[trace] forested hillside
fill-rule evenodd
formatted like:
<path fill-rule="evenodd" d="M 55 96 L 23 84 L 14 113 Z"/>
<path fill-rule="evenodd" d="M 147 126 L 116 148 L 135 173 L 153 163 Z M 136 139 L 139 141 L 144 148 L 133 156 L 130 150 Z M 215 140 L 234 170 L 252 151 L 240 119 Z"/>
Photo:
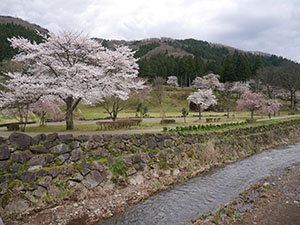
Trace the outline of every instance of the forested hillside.
<path fill-rule="evenodd" d="M 245 52 L 232 48 L 192 39 L 179 40 L 167 39 L 162 39 L 158 42 L 153 42 L 153 44 L 142 45 L 137 52 L 136 55 L 140 56 L 139 64 L 140 68 L 140 76 L 145 77 L 151 80 L 156 76 L 160 76 L 166 78 L 172 75 L 177 76 L 180 84 L 183 86 L 190 86 L 192 80 L 197 76 L 202 76 L 209 72 L 220 74 L 222 82 L 229 81 L 249 80 L 256 72 L 260 67 L 278 66 L 287 59 L 273 55 L 263 54 L 256 54 L 249 52 Z M 176 49 L 187 52 L 186 54 L 179 57 L 177 57 L 162 48 L 158 54 L 149 56 L 149 53 L 155 50 L 153 46 L 159 50 L 161 43 L 166 43 Z M 159 43 L 155 45 L 154 43 Z"/>
<path fill-rule="evenodd" d="M 11 38 L 15 36 L 21 36 L 30 40 L 39 43 L 43 40 L 42 39 L 39 35 L 37 35 L 35 31 L 25 27 L 24 26 L 12 23 L 7 23 L 9 24 L 0 24 L 0 62 L 5 59 L 9 59 L 13 57 L 16 53 L 17 51 L 11 47 L 9 42 L 6 38 Z"/>
<path fill-rule="evenodd" d="M 204 41 L 192 39 L 179 40 L 168 38 L 154 38 L 136 41 L 110 40 L 99 39 L 94 38 L 100 41 L 106 47 L 112 48 L 116 45 L 127 45 L 131 48 L 136 51 L 135 57 L 139 58 L 139 76 L 144 77 L 151 81 L 158 76 L 165 78 L 169 76 L 177 76 L 180 86 L 189 86 L 195 77 L 202 76 L 208 72 L 212 72 L 221 76 L 221 82 L 232 81 L 249 80 L 256 72 L 260 67 L 278 66 L 283 62 L 287 60 L 277 56 L 263 53 L 258 54 L 250 52 L 246 52 L 229 47 Z M 39 29 L 42 32 L 47 32 L 47 30 L 40 27 L 17 18 L 0 16 L 0 63 L 5 59 L 11 59 L 17 50 L 12 49 L 7 39 L 17 35 L 39 43 L 43 40 L 36 34 L 35 29 Z"/>

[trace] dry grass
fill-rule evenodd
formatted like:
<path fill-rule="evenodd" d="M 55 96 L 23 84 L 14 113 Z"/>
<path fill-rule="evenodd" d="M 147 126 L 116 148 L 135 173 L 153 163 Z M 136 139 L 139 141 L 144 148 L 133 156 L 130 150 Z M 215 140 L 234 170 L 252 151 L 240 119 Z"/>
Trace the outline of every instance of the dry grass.
<path fill-rule="evenodd" d="M 201 159 L 200 157 L 201 163 L 206 163 L 208 162 L 212 164 L 216 163 L 220 157 L 220 156 L 216 149 L 215 148 L 214 141 L 211 140 L 207 142 L 204 148 L 201 152 Z"/>

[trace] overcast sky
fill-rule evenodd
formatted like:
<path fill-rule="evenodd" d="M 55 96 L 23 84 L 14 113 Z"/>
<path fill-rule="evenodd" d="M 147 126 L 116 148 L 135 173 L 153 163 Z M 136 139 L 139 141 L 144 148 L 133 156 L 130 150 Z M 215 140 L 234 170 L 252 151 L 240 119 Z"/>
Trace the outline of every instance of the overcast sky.
<path fill-rule="evenodd" d="M 0 15 L 16 16 L 46 28 L 52 32 L 57 32 L 63 29 L 88 33 L 92 37 L 132 40 L 154 37 L 169 37 L 178 39 L 193 38 L 210 42 L 215 42 L 245 50 L 254 51 L 260 51 L 278 55 L 300 62 L 300 7 L 299 0 L 46 0 L 1 0 L 0 7 Z"/>

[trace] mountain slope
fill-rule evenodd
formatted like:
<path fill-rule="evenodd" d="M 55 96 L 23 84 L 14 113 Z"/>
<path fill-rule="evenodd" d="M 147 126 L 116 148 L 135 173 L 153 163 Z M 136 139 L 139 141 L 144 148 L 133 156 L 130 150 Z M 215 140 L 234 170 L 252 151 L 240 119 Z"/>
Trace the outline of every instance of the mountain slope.
<path fill-rule="evenodd" d="M 43 40 L 42 39 L 39 35 L 36 34 L 36 30 L 40 31 L 42 33 L 48 33 L 48 30 L 41 27 L 37 25 L 29 23 L 21 19 L 12 17 L 4 16 L 0 16 L 0 62 L 4 60 L 5 59 L 11 59 L 17 52 L 18 51 L 10 47 L 10 42 L 6 39 L 16 36 L 21 36 L 35 42 L 39 43 Z"/>
<path fill-rule="evenodd" d="M 12 24 L 19 25 L 28 29 L 29 29 L 33 31 L 37 30 L 43 33 L 47 33 L 50 32 L 46 29 L 38 25 L 30 23 L 26 21 L 16 17 L 6 16 L 0 16 L 0 24 Z"/>
<path fill-rule="evenodd" d="M 147 78 L 151 81 L 158 76 L 165 78 L 169 76 L 177 76 L 181 86 L 190 86 L 193 79 L 198 76 L 202 76 L 209 72 L 220 74 L 222 82 L 228 81 L 247 80 L 254 76 L 257 70 L 264 66 L 278 66 L 287 59 L 266 53 L 256 52 L 244 51 L 231 47 L 199 40 L 191 39 L 180 40 L 169 38 L 152 38 L 141 40 L 132 41 L 116 40 L 108 40 L 97 38 L 93 38 L 102 43 L 105 47 L 112 48 L 117 45 L 127 45 L 136 52 L 135 57 L 139 58 L 138 62 L 139 66 L 139 76 Z M 47 34 L 48 30 L 36 25 L 17 18 L 5 16 L 0 16 L 0 62 L 4 59 L 10 59 L 17 51 L 11 48 L 7 39 L 16 36 L 22 36 L 32 41 L 41 42 L 41 38 L 35 33 L 36 29 Z"/>

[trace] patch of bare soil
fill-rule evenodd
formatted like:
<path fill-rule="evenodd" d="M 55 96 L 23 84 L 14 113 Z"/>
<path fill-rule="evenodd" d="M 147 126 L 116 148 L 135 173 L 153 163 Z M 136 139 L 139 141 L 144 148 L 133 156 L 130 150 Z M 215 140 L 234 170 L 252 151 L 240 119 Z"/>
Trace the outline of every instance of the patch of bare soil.
<path fill-rule="evenodd" d="M 203 215 L 193 221 L 194 224 L 207 224 L 242 225 L 247 225 L 251 224 L 258 225 L 300 225 L 300 165 L 293 165 L 285 170 L 280 176 L 272 176 L 265 179 L 258 183 L 253 185 L 242 193 L 238 198 L 219 208 L 219 210 L 208 215 Z"/>

